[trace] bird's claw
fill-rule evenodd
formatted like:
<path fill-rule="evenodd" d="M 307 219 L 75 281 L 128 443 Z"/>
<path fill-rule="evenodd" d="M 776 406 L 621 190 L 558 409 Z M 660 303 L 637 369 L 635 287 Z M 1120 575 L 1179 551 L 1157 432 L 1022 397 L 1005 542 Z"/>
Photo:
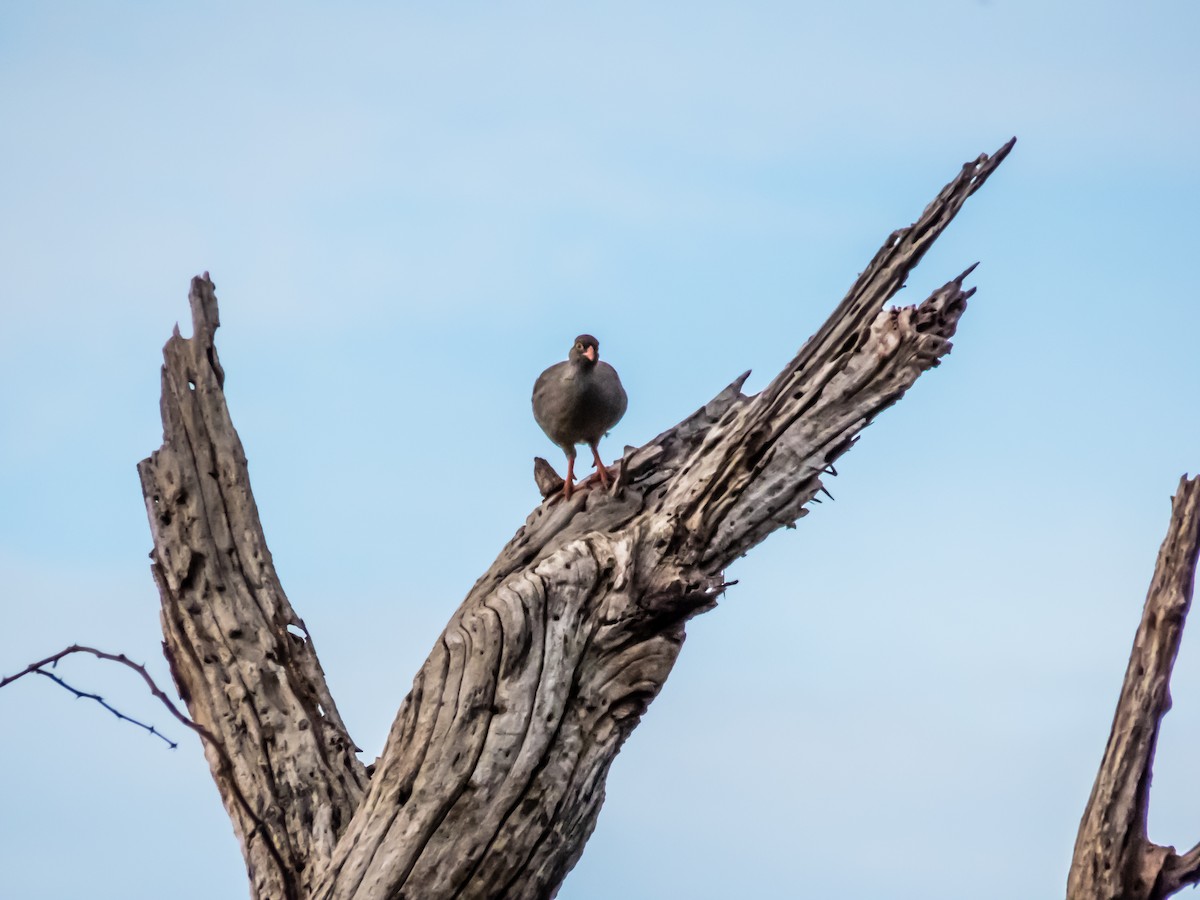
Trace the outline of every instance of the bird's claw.
<path fill-rule="evenodd" d="M 601 465 L 596 467 L 597 471 L 587 477 L 577 485 L 578 488 L 591 487 L 598 480 L 603 487 L 608 488 L 612 485 L 615 474 L 606 466 Z"/>

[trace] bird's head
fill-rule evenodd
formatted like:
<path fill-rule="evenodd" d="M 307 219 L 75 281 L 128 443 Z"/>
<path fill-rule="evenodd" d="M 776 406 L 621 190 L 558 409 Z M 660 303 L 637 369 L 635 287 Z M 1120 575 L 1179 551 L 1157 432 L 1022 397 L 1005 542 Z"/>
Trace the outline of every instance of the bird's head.
<path fill-rule="evenodd" d="M 570 360 L 577 363 L 585 362 L 589 365 L 594 365 L 599 357 L 597 339 L 589 334 L 582 334 L 576 338 L 569 355 Z"/>

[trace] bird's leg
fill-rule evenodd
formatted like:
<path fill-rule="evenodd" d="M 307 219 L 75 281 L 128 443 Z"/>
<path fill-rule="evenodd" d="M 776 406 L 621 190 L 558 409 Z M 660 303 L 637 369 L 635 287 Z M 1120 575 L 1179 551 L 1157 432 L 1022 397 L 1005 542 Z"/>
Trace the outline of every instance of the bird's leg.
<path fill-rule="evenodd" d="M 574 452 L 568 456 L 568 467 L 563 488 L 563 494 L 564 500 L 570 500 L 573 490 L 573 485 L 574 477 L 573 470 L 575 459 Z"/>
<path fill-rule="evenodd" d="M 602 462 L 598 452 L 598 446 L 594 444 L 591 447 L 594 457 L 593 466 L 596 470 L 602 486 L 608 487 L 609 483 L 609 477 L 607 469 Z"/>

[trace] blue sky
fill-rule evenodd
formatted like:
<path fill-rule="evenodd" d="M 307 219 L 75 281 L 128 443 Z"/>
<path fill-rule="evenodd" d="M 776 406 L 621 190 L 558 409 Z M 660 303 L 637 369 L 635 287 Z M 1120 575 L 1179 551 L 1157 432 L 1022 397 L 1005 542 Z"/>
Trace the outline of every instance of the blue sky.
<path fill-rule="evenodd" d="M 1023 2 L 644 4 L 46 4 L 13 0 L 0 7 L 0 545 L 0 673 L 80 640 L 146 660 L 165 684 L 148 532 L 134 465 L 161 443 L 157 398 L 161 346 L 186 309 L 188 278 L 209 269 L 223 306 L 218 345 L 269 542 L 290 599 L 309 625 L 343 714 L 369 760 L 448 615 L 536 502 L 530 458 L 556 454 L 528 413 L 531 382 L 582 330 L 596 334 L 632 398 L 607 455 L 671 426 L 747 367 L 757 391 L 821 322 L 890 231 L 911 222 L 961 163 L 1018 135 L 1017 149 L 924 261 L 902 299 L 912 303 L 977 259 L 976 294 L 948 359 L 871 428 L 841 465 L 828 502 L 728 572 L 739 581 L 716 610 L 694 621 L 674 675 L 614 765 L 599 826 L 560 898 L 987 898 L 1059 896 L 1178 476 L 1200 467 L 1195 279 L 1200 9 L 1191 3 Z M 61 672 L 184 740 L 175 753 L 39 679 L 0 691 L 1 896 L 17 898 L 245 896 L 243 864 L 199 751 L 127 674 L 79 660 Z M 1183 847 L 1200 840 L 1200 777 L 1187 764 L 1200 744 L 1200 656 L 1186 638 L 1156 768 L 1150 836 Z"/>

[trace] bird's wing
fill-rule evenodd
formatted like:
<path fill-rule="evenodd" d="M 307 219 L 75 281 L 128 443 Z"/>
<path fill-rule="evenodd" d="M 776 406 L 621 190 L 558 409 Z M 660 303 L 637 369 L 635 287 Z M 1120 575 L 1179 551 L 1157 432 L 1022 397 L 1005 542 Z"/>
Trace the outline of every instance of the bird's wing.
<path fill-rule="evenodd" d="M 614 393 L 619 400 L 614 405 L 614 416 L 609 428 L 615 426 L 625 414 L 628 404 L 628 396 L 615 369 L 609 364 L 603 361 L 598 364 L 606 368 L 605 375 L 611 376 L 610 383 L 615 389 Z"/>

